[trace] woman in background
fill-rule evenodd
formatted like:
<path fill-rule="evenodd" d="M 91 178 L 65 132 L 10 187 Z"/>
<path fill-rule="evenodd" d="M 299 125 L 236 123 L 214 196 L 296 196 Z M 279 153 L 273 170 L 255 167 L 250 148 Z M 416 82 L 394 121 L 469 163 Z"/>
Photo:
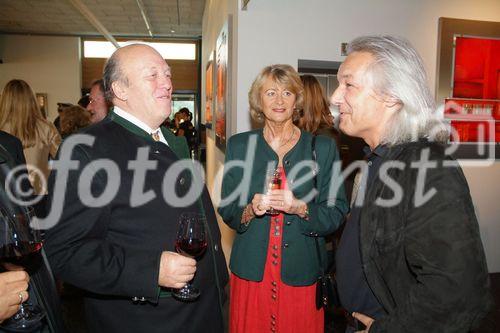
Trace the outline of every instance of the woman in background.
<path fill-rule="evenodd" d="M 60 114 L 61 137 L 65 138 L 70 135 L 91 124 L 91 115 L 89 111 L 85 109 L 78 105 L 73 105 L 63 109 Z"/>
<path fill-rule="evenodd" d="M 322 87 L 318 80 L 312 75 L 307 75 L 307 74 L 300 77 L 304 87 L 304 99 L 303 110 L 301 113 L 301 117 L 294 123 L 302 130 L 307 131 L 315 135 L 326 135 L 336 140 L 338 136 L 334 127 L 334 118 L 330 111 L 328 102 Z"/>
<path fill-rule="evenodd" d="M 48 160 L 50 155 L 53 159 L 57 152 L 61 139 L 60 135 L 54 125 L 44 119 L 37 103 L 33 92 L 29 85 L 23 80 L 11 80 L 5 86 L 0 97 L 0 129 L 4 130 L 20 139 L 23 145 L 24 154 L 26 158 L 30 181 L 36 194 L 46 194 L 46 181 L 49 174 L 49 167 Z"/>
<path fill-rule="evenodd" d="M 312 160 L 312 135 L 296 127 L 293 122 L 299 115 L 302 104 L 302 84 L 297 72 L 290 65 L 273 65 L 263 69 L 252 85 L 249 95 L 251 114 L 254 119 L 264 123 L 264 128 L 234 135 L 229 139 L 226 154 L 226 164 L 222 184 L 222 200 L 218 210 L 225 223 L 236 231 L 230 262 L 231 275 L 230 286 L 230 321 L 229 328 L 231 333 L 276 332 L 324 333 L 324 312 L 316 307 L 316 281 L 324 267 L 319 262 L 325 263 L 324 237 L 336 230 L 343 220 L 347 207 L 343 187 L 339 185 L 337 193 L 330 193 L 330 189 L 338 179 L 332 179 L 332 166 L 339 157 L 334 141 L 326 137 L 318 137 L 315 146 L 320 173 L 316 177 L 316 186 L 310 176 L 304 183 L 298 180 L 312 174 L 312 169 L 301 162 Z M 278 188 L 269 189 L 267 178 L 270 166 L 282 183 Z M 316 237 L 320 246 L 321 262 L 316 251 Z M 236 198 L 233 193 L 243 188 L 248 189 Z M 319 192 L 313 201 L 309 195 L 316 188 Z M 233 162 L 243 163 L 244 167 L 229 167 Z M 274 208 L 276 215 L 265 213 Z M 247 155 L 254 159 L 247 160 Z"/>

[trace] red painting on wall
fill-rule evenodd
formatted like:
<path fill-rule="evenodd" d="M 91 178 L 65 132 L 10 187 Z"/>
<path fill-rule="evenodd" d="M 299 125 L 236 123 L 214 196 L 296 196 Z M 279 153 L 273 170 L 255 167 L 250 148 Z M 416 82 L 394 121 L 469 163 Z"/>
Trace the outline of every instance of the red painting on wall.
<path fill-rule="evenodd" d="M 453 82 L 453 97 L 485 99 L 500 99 L 500 39 L 491 39 L 472 37 L 456 37 L 454 73 Z"/>
<path fill-rule="evenodd" d="M 452 97 L 445 100 L 445 116 L 450 120 L 451 127 L 455 129 L 456 134 L 450 138 L 451 141 L 466 142 L 500 142 L 500 39 L 456 36 L 455 40 L 453 74 L 452 80 L 453 84 Z"/>

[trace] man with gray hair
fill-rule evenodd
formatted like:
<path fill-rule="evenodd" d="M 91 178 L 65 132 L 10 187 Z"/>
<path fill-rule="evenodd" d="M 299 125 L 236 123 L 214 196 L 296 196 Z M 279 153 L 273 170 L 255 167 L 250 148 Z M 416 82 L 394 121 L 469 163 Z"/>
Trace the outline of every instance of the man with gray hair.
<path fill-rule="evenodd" d="M 114 109 L 104 120 L 83 130 L 83 135 L 73 135 L 62 145 L 49 184 L 51 206 L 62 205 L 62 214 L 57 224 L 48 230 L 45 248 L 56 275 L 62 280 L 85 290 L 85 308 L 89 332 L 143 332 L 154 333 L 181 332 L 190 333 L 205 332 L 218 333 L 223 331 L 222 308 L 223 288 L 228 279 L 227 268 L 221 248 L 220 233 L 210 197 L 197 173 L 188 171 L 193 169 L 186 142 L 161 126 L 171 111 L 172 85 L 170 67 L 156 50 L 144 44 L 134 44 L 117 49 L 107 62 L 104 71 L 104 84 L 107 96 L 113 101 Z M 178 239 L 179 223 L 186 215 L 204 216 L 207 238 L 199 241 L 206 249 L 205 253 L 198 252 L 198 259 L 177 253 L 175 246 Z M 183 287 L 191 280 L 202 296 L 190 303 L 174 298 L 174 291 Z M 197 183 L 201 191 L 191 201 L 187 198 Z M 183 163 L 188 167 L 176 173 L 170 171 Z M 64 145 L 75 144 L 76 137 L 83 141 L 71 149 Z M 61 195 L 58 191 L 64 192 L 63 204 L 57 202 Z M 66 151 L 71 150 L 71 160 L 65 159 Z M 59 183 L 67 184 L 65 191 L 58 188 Z M 72 171 L 64 173 L 62 164 Z"/>
<path fill-rule="evenodd" d="M 441 142 L 448 136 L 443 126 L 434 116 L 434 101 L 427 85 L 425 70 L 421 59 L 414 48 L 404 39 L 388 36 L 370 36 L 357 38 L 349 44 L 347 57 L 338 71 L 339 86 L 330 99 L 340 110 L 340 129 L 348 135 L 362 138 L 367 144 L 367 167 L 336 253 L 336 276 L 340 300 L 348 315 L 348 332 L 467 332 L 476 327 L 491 306 L 488 273 L 478 225 L 466 180 L 458 164 L 445 154 L 445 147 Z"/>

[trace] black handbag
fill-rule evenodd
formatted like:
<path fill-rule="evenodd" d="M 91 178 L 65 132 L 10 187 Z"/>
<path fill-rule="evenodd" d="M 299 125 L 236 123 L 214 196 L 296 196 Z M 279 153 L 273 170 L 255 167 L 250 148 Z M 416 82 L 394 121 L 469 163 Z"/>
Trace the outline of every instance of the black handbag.
<path fill-rule="evenodd" d="M 317 255 L 319 263 L 320 270 L 319 275 L 316 286 L 316 306 L 318 310 L 322 307 L 326 309 L 330 306 L 338 304 L 338 298 L 335 297 L 335 283 L 331 276 L 326 272 L 325 272 L 319 244 L 318 237 L 315 237 L 315 243 Z M 311 144 L 312 146 L 312 161 L 315 162 L 317 161 L 315 148 L 316 140 L 316 136 L 313 135 Z M 315 168 L 314 173 L 313 181 L 315 190 L 317 187 L 317 171 Z"/>

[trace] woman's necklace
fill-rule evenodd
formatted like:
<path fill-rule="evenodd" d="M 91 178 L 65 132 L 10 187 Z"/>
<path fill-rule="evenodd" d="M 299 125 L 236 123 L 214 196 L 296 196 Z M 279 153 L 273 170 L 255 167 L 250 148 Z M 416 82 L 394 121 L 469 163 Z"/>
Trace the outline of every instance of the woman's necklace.
<path fill-rule="evenodd" d="M 279 149 L 287 145 L 295 136 L 295 127 L 294 127 L 290 136 L 283 144 L 280 139 L 280 145 L 278 146 L 278 150 Z M 274 141 L 270 139 L 270 142 Z M 270 137 L 269 133 L 267 136 Z"/>

